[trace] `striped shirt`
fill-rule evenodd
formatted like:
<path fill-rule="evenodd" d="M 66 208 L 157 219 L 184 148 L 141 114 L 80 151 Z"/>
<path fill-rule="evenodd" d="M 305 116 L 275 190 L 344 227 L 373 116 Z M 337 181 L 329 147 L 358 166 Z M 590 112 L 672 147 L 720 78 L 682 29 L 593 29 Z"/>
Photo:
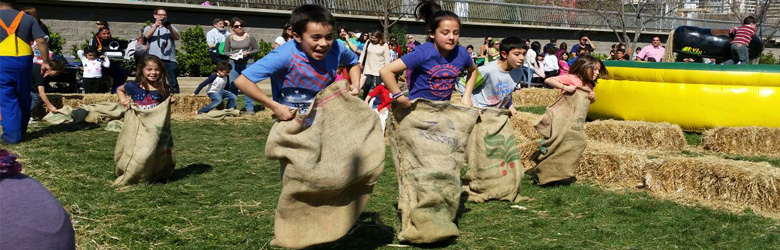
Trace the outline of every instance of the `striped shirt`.
<path fill-rule="evenodd" d="M 732 42 L 730 43 L 734 44 L 738 44 L 747 45 L 751 42 L 752 38 L 756 31 L 756 28 L 752 27 L 748 25 L 744 25 L 737 28 L 737 29 L 735 33 L 736 34 Z"/>

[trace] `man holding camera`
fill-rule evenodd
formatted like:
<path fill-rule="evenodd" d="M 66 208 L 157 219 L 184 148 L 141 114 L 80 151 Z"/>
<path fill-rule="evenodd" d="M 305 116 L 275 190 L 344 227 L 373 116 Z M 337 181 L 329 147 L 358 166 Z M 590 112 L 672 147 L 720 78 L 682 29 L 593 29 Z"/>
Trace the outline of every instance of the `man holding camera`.
<path fill-rule="evenodd" d="M 169 82 L 175 93 L 179 93 L 179 87 L 177 79 L 177 73 L 176 50 L 175 41 L 180 39 L 179 31 L 174 27 L 173 27 L 167 17 L 167 11 L 162 7 L 155 9 L 153 17 L 156 21 L 150 26 L 145 27 L 143 31 L 143 35 L 148 46 L 147 50 L 149 55 L 154 55 L 163 60 L 169 77 Z"/>

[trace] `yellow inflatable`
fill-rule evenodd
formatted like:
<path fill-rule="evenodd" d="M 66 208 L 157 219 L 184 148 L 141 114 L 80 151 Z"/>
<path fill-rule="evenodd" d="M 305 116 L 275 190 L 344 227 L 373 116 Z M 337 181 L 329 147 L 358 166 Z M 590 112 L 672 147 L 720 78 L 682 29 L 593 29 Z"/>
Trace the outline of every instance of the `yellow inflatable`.
<path fill-rule="evenodd" d="M 695 131 L 717 127 L 757 126 L 780 127 L 780 65 L 711 65 L 692 63 L 649 63 L 614 61 L 604 61 L 610 75 L 600 79 L 595 89 L 597 101 L 591 106 L 588 117 L 592 119 L 614 119 L 659 122 L 667 122 L 680 125 L 684 130 Z"/>

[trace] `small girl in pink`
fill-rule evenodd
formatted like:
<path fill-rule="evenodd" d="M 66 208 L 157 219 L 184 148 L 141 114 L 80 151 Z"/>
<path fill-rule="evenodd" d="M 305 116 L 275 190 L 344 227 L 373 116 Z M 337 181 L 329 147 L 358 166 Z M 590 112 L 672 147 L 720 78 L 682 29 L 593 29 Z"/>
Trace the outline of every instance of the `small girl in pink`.
<path fill-rule="evenodd" d="M 568 64 L 569 54 L 564 52 L 559 54 L 558 53 L 559 75 L 563 75 L 568 74 L 570 68 Z"/>
<path fill-rule="evenodd" d="M 595 93 L 593 90 L 600 76 L 608 74 L 607 70 L 602 61 L 590 55 L 582 55 L 577 58 L 572 65 L 568 74 L 547 78 L 544 83 L 554 88 L 561 89 L 561 93 L 573 93 L 579 88 L 589 93 L 588 97 L 591 101 L 591 103 L 595 102 Z"/>

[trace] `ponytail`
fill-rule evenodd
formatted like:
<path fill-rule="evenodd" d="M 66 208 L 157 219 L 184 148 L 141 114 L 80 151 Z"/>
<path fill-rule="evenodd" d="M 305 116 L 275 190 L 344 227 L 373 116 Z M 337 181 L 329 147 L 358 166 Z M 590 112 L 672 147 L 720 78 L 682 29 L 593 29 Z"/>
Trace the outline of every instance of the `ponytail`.
<path fill-rule="evenodd" d="M 460 26 L 461 23 L 459 17 L 455 13 L 446 10 L 442 10 L 440 5 L 431 0 L 422 0 L 417 6 L 415 12 L 415 16 L 417 20 L 423 20 L 426 24 L 429 34 L 434 32 L 438 28 L 439 24 L 442 20 L 449 19 L 455 19 Z"/>

